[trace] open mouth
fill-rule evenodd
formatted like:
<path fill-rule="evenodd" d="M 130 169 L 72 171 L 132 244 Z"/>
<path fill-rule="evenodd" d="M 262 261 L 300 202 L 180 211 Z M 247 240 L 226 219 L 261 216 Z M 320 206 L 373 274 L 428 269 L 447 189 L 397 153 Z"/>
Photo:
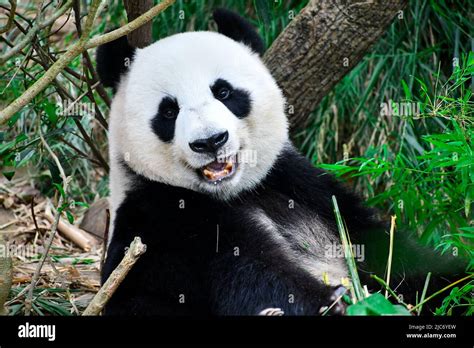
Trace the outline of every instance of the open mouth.
<path fill-rule="evenodd" d="M 235 155 L 225 158 L 220 158 L 202 167 L 198 170 L 204 179 L 208 182 L 216 184 L 221 181 L 227 179 L 231 178 L 235 173 L 238 166 L 237 155 Z"/>

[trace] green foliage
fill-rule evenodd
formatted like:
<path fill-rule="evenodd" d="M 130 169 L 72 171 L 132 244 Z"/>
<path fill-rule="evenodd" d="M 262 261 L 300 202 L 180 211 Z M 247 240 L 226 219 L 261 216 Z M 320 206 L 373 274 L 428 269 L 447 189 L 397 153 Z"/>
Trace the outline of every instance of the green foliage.
<path fill-rule="evenodd" d="M 70 299 L 71 293 L 79 292 L 79 290 L 72 289 L 52 288 L 35 288 L 32 306 L 32 310 L 35 315 L 43 316 L 48 315 L 71 316 L 74 309 Z M 14 303 L 9 306 L 10 311 L 10 315 L 22 315 L 26 304 L 22 301 L 14 301 Z M 25 288 L 23 287 L 11 288 L 11 297 L 14 298 Z M 83 309 L 81 306 L 79 309 Z"/>
<path fill-rule="evenodd" d="M 357 267 L 352 250 L 352 246 L 350 241 L 350 237 L 343 221 L 338 205 L 336 197 L 332 195 L 332 200 L 338 229 L 340 236 L 341 242 L 344 249 L 344 253 L 348 268 L 352 286 L 351 289 L 353 296 L 354 300 L 360 301 L 364 299 L 364 290 L 361 284 L 359 279 Z"/>
<path fill-rule="evenodd" d="M 259 31 L 268 47 L 278 35 L 307 3 L 307 0 L 301 1 L 295 0 L 285 1 L 281 0 L 273 1 L 260 0 L 246 1 L 229 1 L 221 0 L 199 1 L 192 1 L 178 0 L 173 6 L 163 13 L 159 15 L 159 20 L 153 22 L 153 33 L 154 39 L 162 38 L 176 33 L 197 30 L 216 30 L 211 20 L 213 10 L 220 7 L 232 10 L 246 17 Z"/>
<path fill-rule="evenodd" d="M 395 305 L 388 301 L 384 296 L 379 293 L 375 293 L 360 301 L 355 304 L 351 305 L 347 308 L 347 314 L 351 316 L 369 315 L 373 316 L 390 315 L 410 315 L 409 311 L 405 307 L 401 305 Z"/>
<path fill-rule="evenodd" d="M 466 308 L 465 314 L 471 316 L 474 314 L 474 299 L 472 295 L 474 290 L 474 286 L 471 282 L 461 287 L 454 287 L 451 291 L 449 295 L 444 299 L 442 305 L 436 310 L 435 315 L 452 315 L 453 309 Z"/>
<path fill-rule="evenodd" d="M 350 237 L 338 207 L 337 199 L 334 195 L 332 198 L 335 215 L 342 245 L 344 249 L 344 255 L 349 270 L 350 280 L 349 288 L 352 294 L 352 303 L 347 308 L 347 314 L 353 316 L 363 316 L 392 315 L 410 315 L 410 313 L 405 306 L 398 304 L 393 304 L 380 293 L 375 293 L 366 297 L 364 289 L 360 281 L 356 264 L 352 250 L 352 246 L 350 241 Z M 376 276 L 373 276 L 385 286 L 387 284 L 381 279 Z M 391 294 L 395 293 L 389 288 Z"/>
<path fill-rule="evenodd" d="M 474 3 L 425 0 L 416 0 L 409 3 L 401 18 L 397 18 L 373 49 L 321 102 L 311 116 L 307 128 L 295 137 L 296 144 L 316 164 L 347 180 L 386 216 L 396 214 L 400 223 L 419 233 L 423 241 L 431 243 L 446 252 L 457 250 L 473 259 L 474 228 L 473 223 L 474 174 L 472 86 L 473 56 L 465 56 L 471 50 Z M 0 168 L 2 175 L 13 181 L 25 170 L 44 195 L 65 195 L 68 199 L 62 208 L 70 222 L 74 221 L 72 205 L 81 208 L 98 197 L 108 196 L 108 173 L 97 153 L 107 161 L 106 131 L 91 111 L 81 115 L 63 115 L 58 107 L 69 93 L 83 103 L 93 104 L 105 116 L 108 112 L 107 103 L 95 88 L 90 94 L 83 94 L 86 85 L 66 70 L 28 105 L 15 115 L 0 133 Z M 210 19 L 213 8 L 222 7 L 237 11 L 257 26 L 268 47 L 308 1 L 179 0 L 152 22 L 154 40 L 184 31 L 216 29 Z M 44 68 L 24 55 L 14 56 L 2 66 L 0 82 L 0 107 L 4 106 L 22 94 L 44 72 Z M 94 35 L 127 23 L 122 1 L 111 1 L 98 26 L 93 29 Z M 35 42 L 51 54 L 43 62 L 49 66 L 76 37 L 71 31 L 61 41 L 49 45 L 44 34 Z M 436 314 L 449 314 L 453 307 L 465 305 L 470 290 L 465 286 L 453 289 Z M 63 192 L 57 167 L 41 144 L 38 134 L 40 127 L 46 140 L 59 159 L 67 175 L 72 177 L 68 192 Z M 376 298 L 360 305 L 367 314 L 382 314 L 381 307 L 386 306 Z M 78 57 L 69 66 L 71 71 L 93 78 L 83 64 L 82 57 Z M 35 303 L 34 311 L 53 314 L 55 306 L 44 308 Z M 34 3 L 22 5 L 34 9 Z M 471 305 L 465 313 L 473 314 Z M 26 28 L 27 23 L 17 18 Z"/>
<path fill-rule="evenodd" d="M 421 122 L 437 122 L 437 126 L 432 126 L 431 134 L 419 134 L 416 142 L 420 148 L 412 155 L 412 148 L 404 147 L 396 152 L 386 144 L 376 148 L 372 147 L 367 150 L 364 156 L 352 158 L 332 164 L 321 164 L 320 167 L 331 171 L 338 176 L 359 180 L 369 188 L 369 204 L 382 208 L 387 212 L 396 214 L 399 221 L 412 230 L 417 231 L 423 241 L 433 241 L 446 251 L 456 247 L 458 251 L 473 257 L 473 233 L 472 229 L 473 211 L 471 203 L 474 193 L 474 145 L 472 141 L 474 134 L 474 108 L 471 99 L 471 91 L 465 88 L 466 79 L 472 75 L 474 67 L 474 53 L 462 61 L 463 65 L 457 68 L 449 80 L 443 84 L 436 95 L 430 95 L 425 84 L 420 80 L 421 100 L 410 102 L 421 104 L 421 114 L 398 117 L 404 122 L 410 123 Z"/>
<path fill-rule="evenodd" d="M 408 7 L 403 11 L 403 18 L 396 17 L 392 25 L 375 46 L 349 74 L 323 99 L 309 120 L 308 127 L 297 136 L 296 140 L 301 149 L 316 163 L 333 163 L 342 159 L 345 155 L 349 157 L 364 154 L 371 147 L 378 148 L 385 144 L 396 153 L 400 147 L 409 146 L 410 156 L 420 148 L 418 134 L 429 134 L 432 128 L 437 122 L 422 121 L 411 124 L 392 117 L 381 117 L 381 103 L 401 102 L 418 97 L 417 79 L 430 82 L 429 86 L 435 87 L 434 77 L 438 75 L 440 81 L 447 81 L 454 69 L 454 65 L 461 56 L 471 50 L 472 21 L 467 20 L 474 9 L 474 2 L 440 2 L 419 0 L 410 2 Z M 436 94 L 434 87 L 430 92 Z M 359 189 L 366 189 L 361 184 Z"/>
<path fill-rule="evenodd" d="M 299 144 L 315 164 L 343 179 L 368 198 L 368 203 L 379 209 L 385 217 L 395 214 L 400 225 L 417 232 L 423 242 L 429 243 L 450 254 L 468 256 L 472 268 L 474 264 L 474 223 L 472 202 L 474 194 L 474 112 L 472 95 L 474 66 L 474 55 L 462 52 L 470 52 L 470 34 L 474 28 L 473 23 L 466 20 L 468 12 L 472 12 L 473 5 L 466 3 L 451 4 L 449 8 L 442 2 L 417 1 L 412 3 L 403 21 L 396 21 L 375 48 L 322 102 L 313 115 L 309 127 L 298 136 Z M 436 315 L 449 315 L 454 307 L 468 315 L 472 314 L 472 299 L 468 290 L 472 287 L 472 280 L 460 290 L 452 290 L 441 307 L 436 311 Z"/>

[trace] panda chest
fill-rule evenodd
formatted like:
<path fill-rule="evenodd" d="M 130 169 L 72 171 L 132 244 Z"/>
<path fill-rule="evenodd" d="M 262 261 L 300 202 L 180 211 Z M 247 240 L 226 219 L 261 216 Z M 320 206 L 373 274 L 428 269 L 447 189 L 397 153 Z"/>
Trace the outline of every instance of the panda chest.
<path fill-rule="evenodd" d="M 138 207 L 131 204 L 129 209 L 137 209 L 139 213 L 135 221 L 139 221 L 136 230 L 140 231 L 146 244 L 161 255 L 167 255 L 168 259 L 175 256 L 183 260 L 189 260 L 193 262 L 198 259 L 202 261 L 211 259 L 218 251 L 221 234 L 228 214 L 227 208 L 220 207 L 211 201 L 201 200 L 180 195 L 173 196 L 169 195 L 165 198 L 142 204 Z"/>

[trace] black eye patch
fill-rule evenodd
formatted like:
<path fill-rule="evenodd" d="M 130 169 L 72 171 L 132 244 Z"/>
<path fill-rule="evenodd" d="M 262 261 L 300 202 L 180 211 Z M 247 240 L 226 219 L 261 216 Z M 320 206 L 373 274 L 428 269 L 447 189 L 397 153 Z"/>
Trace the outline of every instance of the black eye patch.
<path fill-rule="evenodd" d="M 179 106 L 176 99 L 170 97 L 166 97 L 162 99 L 159 105 L 158 111 L 154 118 L 151 121 L 151 126 L 155 134 L 164 142 L 169 142 L 173 139 L 174 135 L 175 127 L 175 122 L 180 110 Z"/>
<path fill-rule="evenodd" d="M 247 116 L 250 112 L 251 108 L 251 101 L 249 92 L 242 89 L 235 88 L 227 81 L 223 79 L 217 79 L 210 88 L 215 98 L 222 102 L 233 114 L 239 118 L 243 118 Z"/>

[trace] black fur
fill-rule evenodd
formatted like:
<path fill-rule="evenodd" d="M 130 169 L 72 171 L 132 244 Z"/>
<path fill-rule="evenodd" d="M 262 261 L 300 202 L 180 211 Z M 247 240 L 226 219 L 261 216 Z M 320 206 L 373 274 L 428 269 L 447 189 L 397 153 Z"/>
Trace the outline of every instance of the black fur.
<path fill-rule="evenodd" d="M 286 151 L 280 159 L 279 163 L 285 164 L 275 166 L 271 174 L 266 181 L 270 181 L 273 188 L 279 187 L 283 193 L 308 206 L 334 230 L 336 229 L 331 199 L 333 195 L 337 198 L 338 205 L 353 244 L 363 245 L 365 249 L 365 261 L 358 263 L 359 274 L 362 283 L 371 286 L 371 290 L 380 288 L 379 284 L 371 277 L 372 273 L 384 279 L 386 269 L 389 247 L 389 225 L 380 221 L 375 210 L 363 206 L 363 200 L 346 189 L 330 175 L 326 172 L 312 167 L 306 158 L 295 151 Z M 429 289 L 434 292 L 449 284 L 448 279 L 456 279 L 461 276 L 466 265 L 465 259 L 441 255 L 430 248 L 420 245 L 417 237 L 406 231 L 395 231 L 392 261 L 391 280 L 391 286 L 397 290 L 397 294 L 402 294 L 405 302 L 414 304 L 416 300 L 415 296 L 416 292 L 421 293 L 428 272 L 432 273 Z M 425 309 L 434 310 L 440 303 L 438 298 L 425 305 Z"/>
<path fill-rule="evenodd" d="M 218 98 L 218 93 L 223 87 L 231 91 L 227 98 L 221 100 L 222 103 L 235 115 L 239 118 L 243 118 L 249 115 L 251 109 L 251 105 L 250 94 L 246 91 L 242 89 L 234 89 L 232 85 L 227 81 L 223 79 L 217 79 L 210 88 L 216 98 Z"/>
<path fill-rule="evenodd" d="M 133 59 L 133 57 L 136 49 L 129 44 L 126 35 L 115 40 L 98 47 L 96 54 L 97 70 L 99 77 L 103 85 L 107 87 L 112 87 L 116 92 L 121 75 L 127 71 Z"/>
<path fill-rule="evenodd" d="M 218 32 L 236 41 L 241 42 L 249 46 L 252 50 L 262 56 L 265 50 L 263 41 L 255 29 L 246 19 L 231 11 L 224 9 L 218 9 L 213 12 L 213 17 L 218 27 Z"/>
<path fill-rule="evenodd" d="M 134 181 L 134 189 L 127 193 L 127 197 L 117 212 L 113 238 L 110 245 L 103 275 L 104 281 L 123 256 L 124 248 L 129 245 L 134 236 L 140 236 L 147 245 L 147 251 L 134 267 L 107 306 L 106 314 L 210 315 L 243 314 L 253 315 L 268 307 L 280 307 L 288 314 L 317 313 L 322 302 L 330 296 L 330 288 L 316 281 L 308 273 L 286 261 L 285 252 L 272 242 L 265 233 L 259 233 L 258 228 L 246 216 L 250 209 L 262 209 L 273 218 L 290 213 L 288 207 L 288 197 L 275 188 L 272 175 L 256 192 L 246 193 L 234 201 L 225 203 L 200 193 L 147 180 L 128 170 Z M 292 293 L 295 297 L 295 303 L 290 304 L 287 297 Z M 179 303 L 180 294 L 185 295 L 185 303 Z M 239 256 L 234 256 L 234 247 L 239 247 Z M 276 167 L 286 166 L 283 159 Z M 219 243 L 217 247 L 217 228 L 219 228 Z"/>
<path fill-rule="evenodd" d="M 282 308 L 286 315 L 316 315 L 322 306 L 330 305 L 333 289 L 308 274 L 299 264 L 288 259 L 287 245 L 301 257 L 311 255 L 311 251 L 297 246 L 294 238 L 299 231 L 287 231 L 278 243 L 248 216 L 250 212 L 263 211 L 272 220 L 281 222 L 298 221 L 302 211 L 309 211 L 316 215 L 332 233 L 337 234 L 331 199 L 335 194 L 354 243 L 364 243 L 363 235 L 370 235 L 369 239 L 382 241 L 366 247 L 366 253 L 384 254 L 380 260 L 385 266 L 388 241 L 386 229 L 373 218 L 373 212 L 362 207 L 358 198 L 348 192 L 323 171 L 315 168 L 291 147 L 287 147 L 265 180 L 255 189 L 227 202 L 218 201 L 207 195 L 145 179 L 127 168 L 134 187 L 127 195 L 117 212 L 114 231 L 103 273 L 104 281 L 117 265 L 134 236 L 140 236 L 148 248 L 114 295 L 106 308 L 106 315 L 192 315 L 196 316 L 219 315 L 254 315 L 269 307 Z M 290 199 L 294 201 L 294 210 L 289 205 Z M 289 295 L 294 296 L 294 303 L 290 303 Z M 219 242 L 217 247 L 217 228 L 219 228 Z M 395 266 L 401 260 L 395 255 Z M 180 303 L 180 295 L 184 295 L 184 303 Z M 239 255 L 234 255 L 237 247 Z"/>
<path fill-rule="evenodd" d="M 175 125 L 176 119 L 179 113 L 179 107 L 176 99 L 166 97 L 161 100 L 159 107 L 157 115 L 151 120 L 151 126 L 153 130 L 163 142 L 170 143 L 174 136 Z"/>

